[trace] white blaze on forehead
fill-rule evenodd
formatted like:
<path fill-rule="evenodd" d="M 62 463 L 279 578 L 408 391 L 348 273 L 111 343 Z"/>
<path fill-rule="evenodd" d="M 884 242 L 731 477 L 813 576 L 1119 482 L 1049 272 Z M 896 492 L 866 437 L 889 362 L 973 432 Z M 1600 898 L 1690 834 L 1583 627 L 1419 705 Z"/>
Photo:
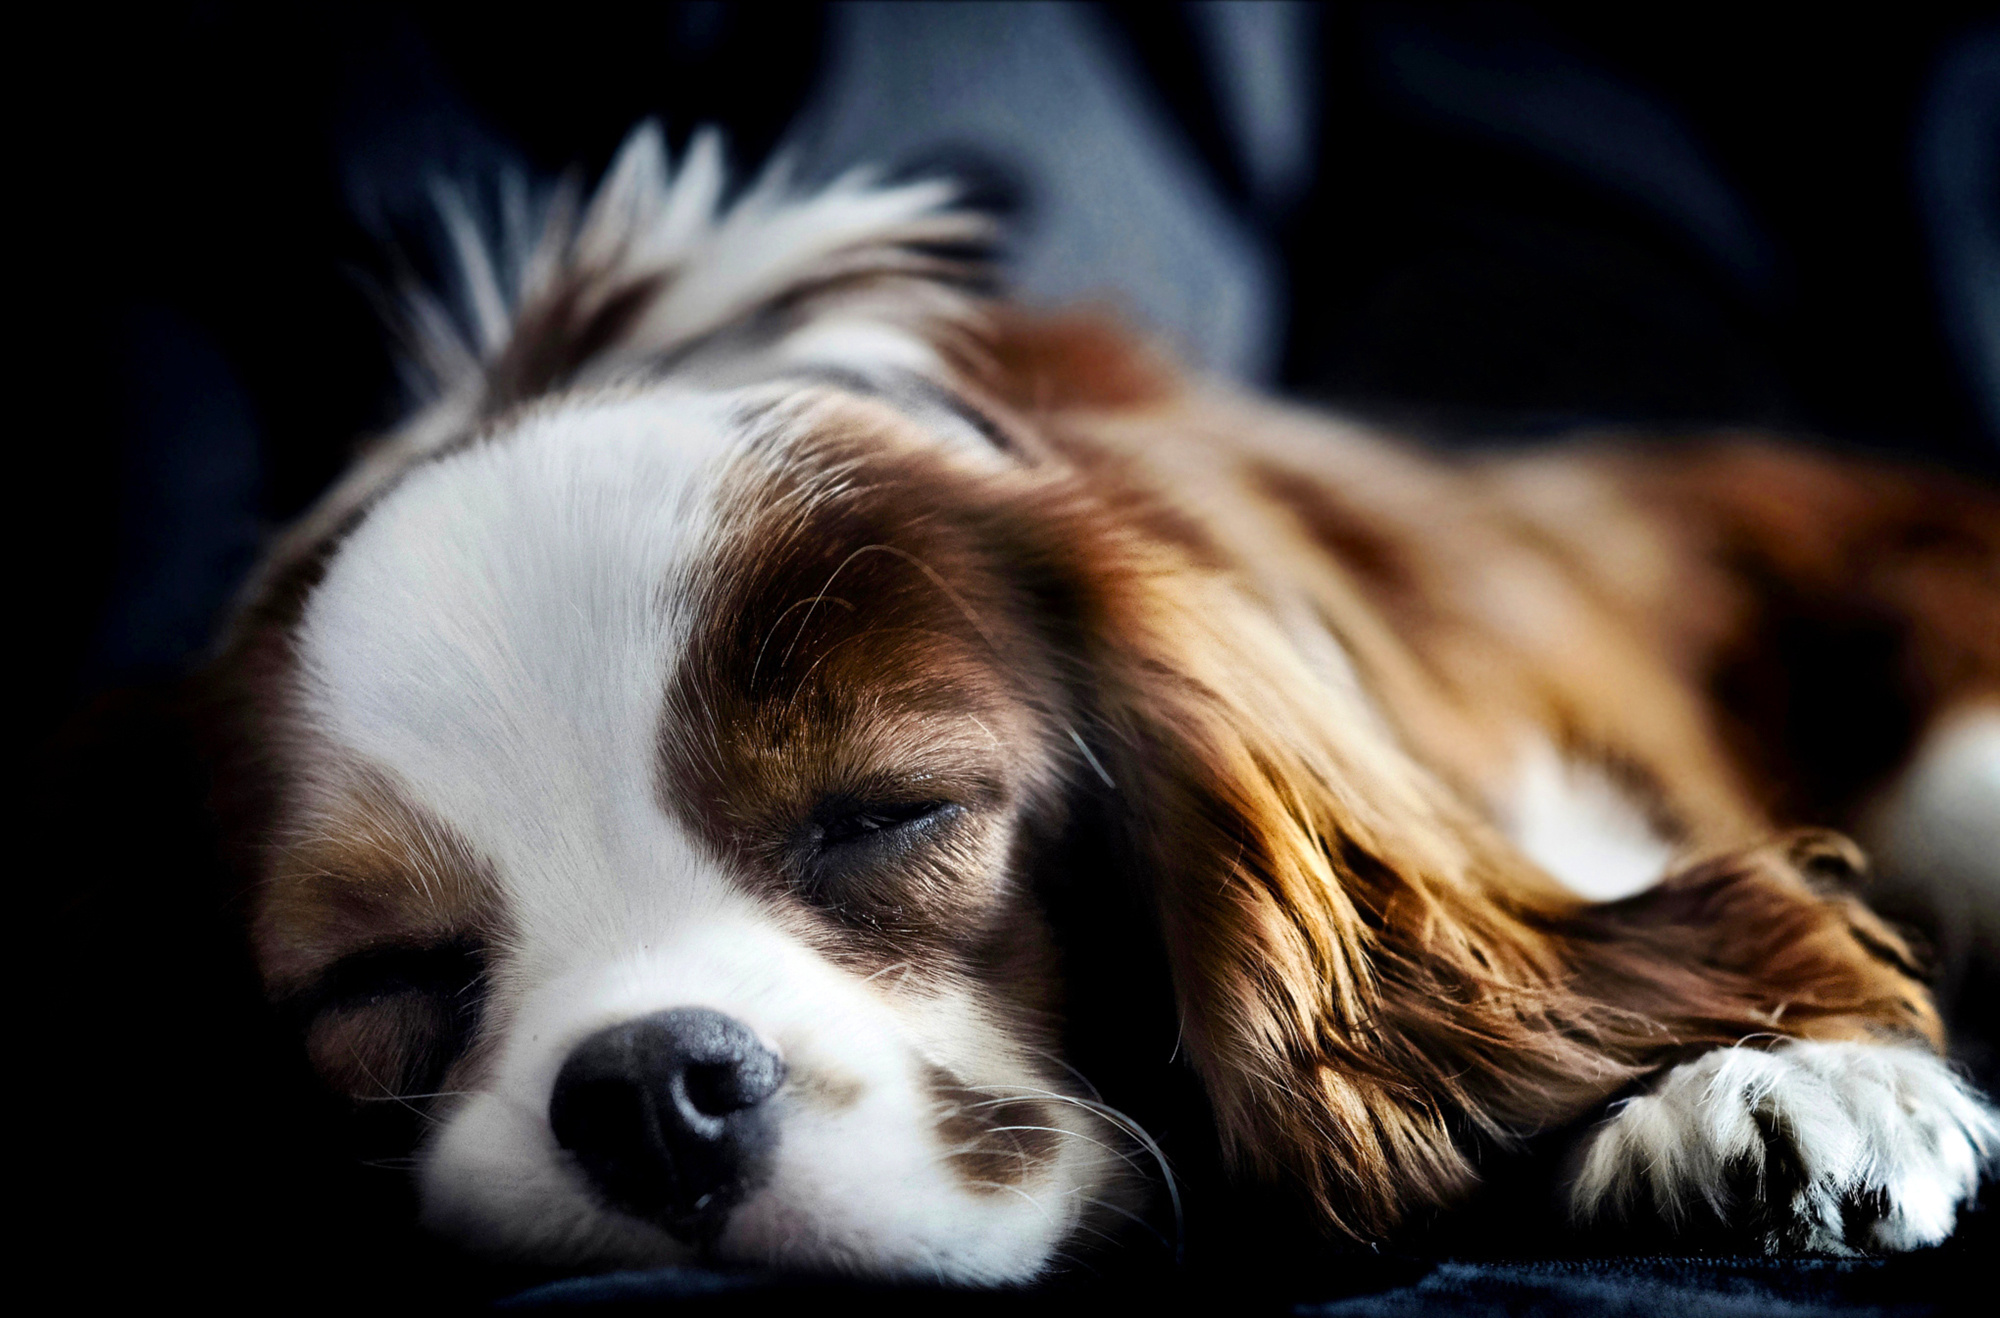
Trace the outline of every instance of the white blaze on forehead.
<path fill-rule="evenodd" d="M 584 939 L 632 926 L 637 905 L 670 918 L 658 902 L 712 902 L 720 893 L 690 881 L 700 867 L 691 840 L 665 817 L 654 798 L 656 747 L 665 683 L 689 626 L 679 586 L 715 536 L 718 475 L 742 439 L 725 397 L 663 391 L 533 415 L 514 430 L 411 472 L 339 549 L 304 615 L 300 646 L 308 718 L 338 747 L 395 773 L 424 806 L 462 833 L 493 863 L 523 929 Z"/>

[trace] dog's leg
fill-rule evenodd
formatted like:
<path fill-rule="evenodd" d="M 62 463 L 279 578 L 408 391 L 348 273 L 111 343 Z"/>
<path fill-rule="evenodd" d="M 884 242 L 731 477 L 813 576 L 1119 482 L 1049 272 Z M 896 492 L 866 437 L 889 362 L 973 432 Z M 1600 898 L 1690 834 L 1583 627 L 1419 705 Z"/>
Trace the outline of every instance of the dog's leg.
<path fill-rule="evenodd" d="M 1650 1219 L 1675 1230 L 1723 1231 L 1773 1252 L 1847 1253 L 1914 1249 L 1945 1239 L 2000 1145 L 2000 1116 L 1938 1055 L 1936 1018 L 1898 939 L 1854 899 L 1830 889 L 1852 864 L 1852 852 L 1829 834 L 1808 834 L 1781 848 L 1711 866 L 1636 901 L 1602 909 L 1591 921 L 1601 933 L 1624 928 L 1628 949 L 1609 944 L 1601 973 L 1628 956 L 1635 963 L 1682 941 L 1690 973 L 1680 1000 L 1659 1022 L 1686 1039 L 1699 1033 L 1702 1016 L 1763 1015 L 1771 1027 L 1682 1061 L 1618 1104 L 1585 1134 L 1568 1190 L 1570 1211 L 1580 1221 Z"/>
<path fill-rule="evenodd" d="M 1787 1040 L 1768 1047 L 1745 1045 L 1711 1051 L 1666 1073 L 1648 1092 L 1622 1102 L 1589 1134 L 1569 1195 L 1577 1219 L 1656 1217 L 1671 1229 L 1719 1225 L 1743 1234 L 1768 1252 L 1840 1254 L 1906 1250 L 1939 1243 L 1953 1230 L 1958 1208 L 1974 1195 L 1982 1166 L 2000 1144 L 2000 1120 L 1946 1063 L 1919 1043 Z"/>

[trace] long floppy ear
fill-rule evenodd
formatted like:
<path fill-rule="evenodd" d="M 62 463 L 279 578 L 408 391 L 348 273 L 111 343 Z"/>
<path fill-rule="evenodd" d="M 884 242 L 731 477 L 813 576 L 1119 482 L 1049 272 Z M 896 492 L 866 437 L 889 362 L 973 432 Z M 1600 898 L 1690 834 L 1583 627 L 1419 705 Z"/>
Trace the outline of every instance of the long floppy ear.
<path fill-rule="evenodd" d="M 988 356 L 969 371 L 994 398 L 1040 421 L 1043 442 L 1082 479 L 1020 524 L 1050 524 L 1053 540 L 1023 559 L 1067 563 L 1055 616 L 1072 614 L 1091 736 L 1135 882 L 1154 907 L 1174 984 L 1182 1047 L 1206 1088 L 1227 1154 L 1241 1172 L 1297 1187 L 1333 1230 L 1379 1240 L 1415 1211 L 1454 1200 L 1477 1180 L 1458 1135 L 1504 1134 L 1559 1103 L 1577 1111 L 1631 1078 L 1633 1068 L 1581 1043 L 1534 990 L 1562 981 L 1564 968 L 1526 918 L 1491 893 L 1540 891 L 1555 910 L 1573 907 L 1401 750 L 1307 600 L 1280 608 L 1209 534 L 1218 528 L 1178 510 L 1130 456 L 1179 423 L 1184 386 L 1171 367 L 1111 325 L 1085 317 L 1055 321 L 1000 309 L 989 319 Z"/>
<path fill-rule="evenodd" d="M 1381 1239 L 1413 1211 L 1457 1199 L 1477 1178 L 1455 1135 L 1499 1130 L 1512 1113 L 1611 1091 L 1632 1074 L 1629 1068 L 1569 1038 L 1524 988 L 1560 979 L 1555 959 L 1519 916 L 1488 896 L 1481 828 L 1408 761 L 1354 688 L 1312 667 L 1272 613 L 1226 574 L 1184 565 L 1123 579 L 1099 668 L 1104 738 L 1139 880 L 1152 893 L 1174 977 L 1184 1044 L 1208 1091 L 1231 1161 L 1263 1179 L 1295 1182 L 1333 1228 L 1363 1239 Z M 1491 1095 L 1514 1093 L 1495 1113 Z"/>
<path fill-rule="evenodd" d="M 1174 560 L 1124 573 L 1106 594 L 1097 676 L 1100 729 L 1138 877 L 1152 894 L 1174 978 L 1184 1044 L 1209 1093 L 1227 1152 L 1241 1171 L 1299 1188 L 1331 1229 L 1380 1241 L 1413 1216 L 1458 1198 L 1475 1183 L 1473 1144 L 1502 1143 L 1576 1122 L 1632 1080 L 1693 1049 L 1785 1034 L 1860 1038 L 1885 1029 L 1935 1037 L 1937 1021 L 1897 939 L 1850 896 L 1808 884 L 1813 856 L 1780 844 L 1696 868 L 1629 902 L 1589 908 L 1561 891 L 1401 748 L 1352 678 L 1314 655 L 1239 575 L 1155 548 Z"/>

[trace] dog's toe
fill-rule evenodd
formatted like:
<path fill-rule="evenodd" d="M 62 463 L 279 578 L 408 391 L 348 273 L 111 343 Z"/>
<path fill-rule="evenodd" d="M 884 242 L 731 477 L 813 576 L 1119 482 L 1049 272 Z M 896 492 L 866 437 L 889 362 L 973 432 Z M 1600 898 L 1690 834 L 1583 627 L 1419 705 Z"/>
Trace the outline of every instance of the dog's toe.
<path fill-rule="evenodd" d="M 1620 1103 L 1589 1135 L 1569 1193 L 1572 1215 L 1581 1222 L 1651 1218 L 1678 1232 L 1720 1228 L 1773 1253 L 1841 1254 L 1908 1250 L 1937 1243 L 1951 1233 L 1958 1209 L 1976 1190 L 1982 1168 L 2000 1146 L 2000 1117 L 1941 1060 L 1917 1047 L 1870 1043 L 1787 1041 L 1769 1049 L 1721 1048 L 1669 1071 L 1649 1093 Z"/>

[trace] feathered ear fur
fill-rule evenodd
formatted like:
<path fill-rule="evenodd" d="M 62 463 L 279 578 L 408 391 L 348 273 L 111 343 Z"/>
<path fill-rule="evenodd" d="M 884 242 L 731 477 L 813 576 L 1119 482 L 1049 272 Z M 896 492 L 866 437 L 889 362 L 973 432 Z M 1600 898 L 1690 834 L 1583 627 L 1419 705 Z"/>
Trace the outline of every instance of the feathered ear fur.
<path fill-rule="evenodd" d="M 1617 1087 L 1631 1072 L 1538 1019 L 1547 1008 L 1515 987 L 1559 980 L 1553 957 L 1486 894 L 1476 822 L 1458 817 L 1401 755 L 1355 692 L 1312 671 L 1269 612 L 1223 575 L 1180 565 L 1126 598 L 1113 632 L 1115 683 L 1104 690 L 1117 783 L 1141 880 L 1152 892 L 1175 980 L 1184 1044 L 1208 1090 L 1228 1154 L 1259 1177 L 1295 1181 L 1333 1227 L 1367 1240 L 1384 1237 L 1412 1208 L 1454 1200 L 1476 1179 L 1459 1137 L 1496 1120 L 1469 1092 L 1465 1066 L 1482 1065 L 1505 1085 L 1542 1093 L 1579 1074 L 1593 1093 Z"/>
<path fill-rule="evenodd" d="M 1136 873 L 1155 903 L 1175 982 L 1185 1047 L 1208 1089 L 1228 1154 L 1254 1176 L 1294 1183 L 1334 1230 L 1377 1241 L 1426 1208 L 1451 1202 L 1475 1182 L 1475 1149 L 1573 1123 L 1636 1077 L 1689 1049 L 1772 1032 L 1852 1038 L 1876 1027 L 1935 1034 L 1936 1021 L 1896 939 L 1850 897 L 1814 891 L 1785 847 L 1719 862 L 1625 903 L 1590 908 L 1565 895 L 1404 750 L 1349 674 L 1301 643 L 1287 611 L 1198 547 L 1126 537 L 1098 597 L 1097 714 Z"/>

